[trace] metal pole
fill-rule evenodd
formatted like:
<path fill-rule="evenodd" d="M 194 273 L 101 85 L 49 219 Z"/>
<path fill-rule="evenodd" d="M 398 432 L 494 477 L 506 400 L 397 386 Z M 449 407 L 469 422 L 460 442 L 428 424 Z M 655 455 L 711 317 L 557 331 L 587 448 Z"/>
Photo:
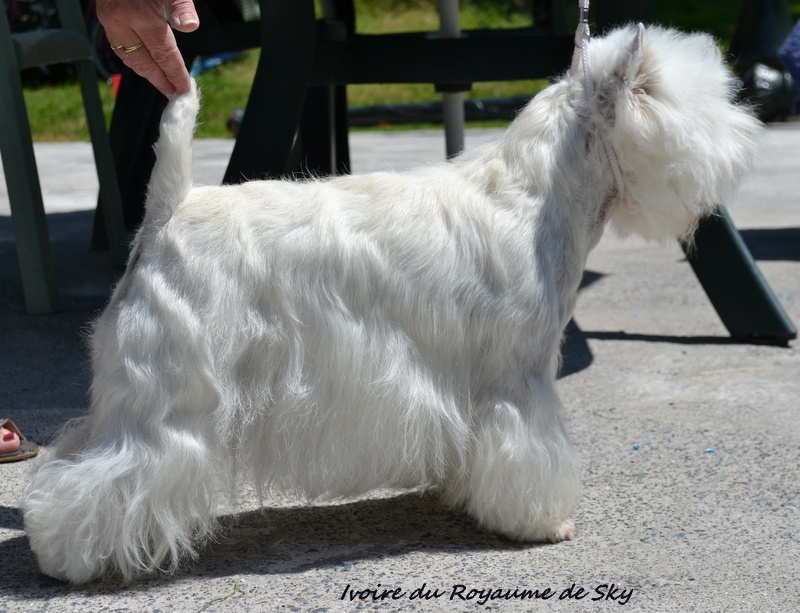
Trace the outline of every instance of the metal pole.
<path fill-rule="evenodd" d="M 464 97 L 462 92 L 445 92 L 442 99 L 445 136 L 446 154 L 448 158 L 452 158 L 464 149 L 464 126 L 465 122 L 464 105 Z M 458 38 L 460 35 L 459 0 L 438 0 L 438 4 L 440 19 L 440 32 L 442 37 L 449 38 Z"/>

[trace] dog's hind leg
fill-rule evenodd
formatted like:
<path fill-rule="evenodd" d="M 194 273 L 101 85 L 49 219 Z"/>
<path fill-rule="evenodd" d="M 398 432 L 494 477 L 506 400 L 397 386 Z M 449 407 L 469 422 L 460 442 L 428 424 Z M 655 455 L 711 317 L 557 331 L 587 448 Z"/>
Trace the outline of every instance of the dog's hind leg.
<path fill-rule="evenodd" d="M 129 434 L 120 437 L 116 445 L 94 443 L 74 457 L 52 459 L 42 466 L 29 486 L 23 506 L 26 528 L 31 546 L 44 573 L 58 579 L 80 584 L 110 573 L 120 573 L 125 580 L 156 570 L 174 570 L 182 559 L 194 556 L 196 542 L 208 534 L 213 526 L 212 486 L 202 483 L 210 458 L 203 453 L 203 447 L 190 433 L 173 431 L 161 434 L 158 446 Z"/>
<path fill-rule="evenodd" d="M 528 383 L 532 393 L 529 407 L 521 408 L 506 399 L 497 399 L 485 403 L 479 412 L 474 434 L 474 445 L 467 473 L 452 492 L 454 499 L 465 503 L 467 511 L 488 529 L 518 540 L 559 542 L 573 539 L 574 525 L 569 516 L 579 496 L 580 486 L 578 460 L 561 421 L 559 413 L 560 404 L 551 383 L 533 381 Z"/>
<path fill-rule="evenodd" d="M 225 494 L 225 456 L 219 451 L 224 433 L 216 432 L 215 412 L 220 400 L 207 366 L 186 328 L 163 326 L 153 312 L 125 304 L 118 318 L 107 313 L 95 329 L 94 381 L 91 413 L 63 434 L 56 447 L 54 458 L 46 462 L 34 476 L 22 505 L 29 541 L 45 574 L 78 584 L 115 571 L 127 579 L 156 570 L 174 570 L 183 557 L 193 557 L 197 543 L 213 531 L 217 499 Z"/>

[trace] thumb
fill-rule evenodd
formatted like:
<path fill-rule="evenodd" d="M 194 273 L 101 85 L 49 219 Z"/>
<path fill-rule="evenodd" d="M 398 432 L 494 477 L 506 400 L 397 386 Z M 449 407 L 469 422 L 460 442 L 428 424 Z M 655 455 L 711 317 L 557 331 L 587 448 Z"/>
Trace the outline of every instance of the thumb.
<path fill-rule="evenodd" d="M 191 32 L 195 30 L 199 27 L 199 19 L 194 4 L 192 0 L 165 0 L 165 13 L 168 17 L 170 25 L 176 30 L 183 32 Z"/>

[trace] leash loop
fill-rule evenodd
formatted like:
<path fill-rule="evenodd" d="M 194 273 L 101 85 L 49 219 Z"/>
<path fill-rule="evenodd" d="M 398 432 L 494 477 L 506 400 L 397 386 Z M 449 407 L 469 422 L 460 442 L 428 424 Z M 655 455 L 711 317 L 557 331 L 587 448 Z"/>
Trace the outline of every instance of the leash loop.
<path fill-rule="evenodd" d="M 592 101 L 594 96 L 594 86 L 591 77 L 589 55 L 590 29 L 588 21 L 589 8 L 590 0 L 578 0 L 579 12 L 579 22 L 576 30 L 575 39 L 575 50 L 572 64 L 573 70 L 577 71 L 579 59 L 583 66 L 584 82 L 588 98 Z"/>
<path fill-rule="evenodd" d="M 577 72 L 579 63 L 582 64 L 585 90 L 592 112 L 595 110 L 596 100 L 594 83 L 591 74 L 590 55 L 589 46 L 591 35 L 588 21 L 590 0 L 578 0 L 579 14 L 579 21 L 575 36 L 575 49 L 572 62 L 572 72 Z M 610 143 L 605 139 L 600 137 L 603 148 L 614 176 L 619 198 L 624 197 L 625 189 L 622 170 L 615 152 Z"/>

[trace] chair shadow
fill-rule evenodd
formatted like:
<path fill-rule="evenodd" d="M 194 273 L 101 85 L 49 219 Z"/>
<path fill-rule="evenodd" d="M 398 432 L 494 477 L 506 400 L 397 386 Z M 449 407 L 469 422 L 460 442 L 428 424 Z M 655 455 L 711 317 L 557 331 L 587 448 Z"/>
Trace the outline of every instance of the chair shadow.
<path fill-rule="evenodd" d="M 683 336 L 629 333 L 623 331 L 605 332 L 579 331 L 583 339 L 610 340 L 615 340 L 639 342 L 664 343 L 669 343 L 685 345 L 721 345 L 742 344 L 742 342 L 729 337 L 715 336 Z"/>
<path fill-rule="evenodd" d="M 637 342 L 668 343 L 691 345 L 706 345 L 710 344 L 719 345 L 733 344 L 738 342 L 728 337 L 698 336 L 676 336 L 645 334 L 631 334 L 623 331 L 605 332 L 583 331 L 574 320 L 570 320 L 565 330 L 562 346 L 562 355 L 558 378 L 564 378 L 577 373 L 587 368 L 593 363 L 594 357 L 588 343 L 588 339 L 603 340 L 617 340 Z M 586 270 L 579 288 L 580 291 L 601 279 L 604 275 L 590 270 Z"/>
<path fill-rule="evenodd" d="M 594 359 L 585 336 L 572 318 L 565 329 L 561 350 L 561 364 L 558 374 L 558 378 L 563 378 L 581 371 L 590 366 Z M 603 278 L 603 274 L 589 270 L 585 270 L 579 285 L 578 293 Z"/>
<path fill-rule="evenodd" d="M 547 545 L 511 541 L 482 530 L 473 519 L 444 505 L 435 493 L 413 491 L 388 497 L 314 506 L 268 508 L 223 516 L 219 519 L 221 528 L 215 540 L 201 548 L 197 561 L 185 563 L 175 574 L 150 576 L 127 585 L 118 579 L 109 579 L 82 586 L 70 586 L 41 574 L 25 535 L 0 542 L 0 559 L 13 559 L 15 563 L 4 571 L 4 585 L 0 591 L 15 600 L 40 599 L 77 595 L 86 597 L 124 592 L 131 595 L 163 584 L 201 578 L 220 578 L 244 575 L 293 574 L 321 568 L 345 571 L 360 562 L 401 556 L 420 551 L 455 554 L 482 551 L 518 551 Z"/>

